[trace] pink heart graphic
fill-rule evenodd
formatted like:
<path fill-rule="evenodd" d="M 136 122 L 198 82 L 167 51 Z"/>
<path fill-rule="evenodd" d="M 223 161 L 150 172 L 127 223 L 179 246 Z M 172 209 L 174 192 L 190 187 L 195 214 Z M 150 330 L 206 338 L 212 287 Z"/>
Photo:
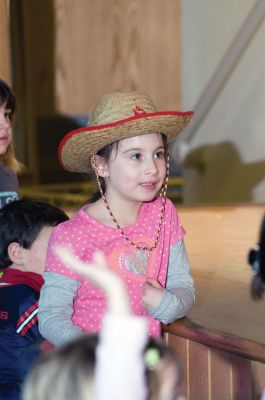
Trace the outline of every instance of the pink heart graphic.
<path fill-rule="evenodd" d="M 157 251 L 156 249 L 150 252 L 144 250 L 140 250 L 132 246 L 122 246 L 124 247 L 115 248 L 110 254 L 108 258 L 111 266 L 113 270 L 114 270 L 122 276 L 128 278 L 135 280 L 144 282 L 147 276 L 152 278 L 156 265 L 156 257 Z M 144 240 L 141 236 L 141 241 L 138 242 L 134 239 L 137 244 L 142 247 L 151 245 L 148 242 L 151 240 Z"/>

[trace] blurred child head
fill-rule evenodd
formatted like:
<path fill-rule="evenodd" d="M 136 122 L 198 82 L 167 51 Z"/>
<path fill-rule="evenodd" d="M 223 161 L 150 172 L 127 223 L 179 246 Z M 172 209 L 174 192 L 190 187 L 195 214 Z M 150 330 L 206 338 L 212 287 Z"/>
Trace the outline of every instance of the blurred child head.
<path fill-rule="evenodd" d="M 54 351 L 44 353 L 37 362 L 31 371 L 25 384 L 24 391 L 23 400 L 93 400 L 94 391 L 93 387 L 96 356 L 96 347 L 98 343 L 98 336 L 94 335 L 89 335 L 78 339 Z M 179 388 L 182 377 L 182 371 L 178 357 L 171 348 L 161 341 L 150 339 L 143 355 L 145 367 L 148 396 L 148 400 L 180 400 Z"/>
<path fill-rule="evenodd" d="M 64 221 L 68 220 L 67 215 L 60 209 L 46 202 L 33 199 L 24 198 L 10 203 L 0 210 L 0 268 L 6 268 L 7 267 L 19 269 L 29 272 L 34 272 L 42 274 L 44 267 L 49 237 L 53 227 Z"/>
<path fill-rule="evenodd" d="M 0 161 L 14 170 L 15 173 L 20 172 L 22 168 L 22 164 L 19 163 L 15 156 L 12 141 L 12 123 L 14 119 L 14 115 L 16 110 L 16 99 L 11 89 L 7 84 L 7 83 L 0 79 L 0 128 L 1 126 L 0 134 L 0 138 L 2 141 L 2 145 L 0 142 Z"/>
<path fill-rule="evenodd" d="M 148 391 L 148 400 L 176 400 L 180 399 L 180 387 L 183 373 L 179 358 L 172 348 L 168 346 L 161 340 L 150 338 L 145 349 L 144 359 Z"/>
<path fill-rule="evenodd" d="M 90 335 L 78 339 L 54 351 L 47 352 L 42 355 L 33 368 L 29 375 L 24 388 L 23 397 L 24 400 L 93 400 L 93 386 L 95 363 L 95 351 L 98 340 L 98 336 Z"/>
<path fill-rule="evenodd" d="M 253 270 L 253 278 L 251 284 L 251 293 L 253 300 L 257 300 L 261 299 L 264 293 L 265 289 L 265 217 L 264 215 L 260 230 L 260 234 L 259 241 L 255 248 L 249 252 L 249 263 Z"/>

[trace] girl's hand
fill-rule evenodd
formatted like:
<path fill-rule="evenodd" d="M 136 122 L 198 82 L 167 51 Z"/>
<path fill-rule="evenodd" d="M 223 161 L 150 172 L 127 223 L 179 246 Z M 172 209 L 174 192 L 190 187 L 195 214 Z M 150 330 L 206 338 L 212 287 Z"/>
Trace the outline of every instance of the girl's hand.
<path fill-rule="evenodd" d="M 163 294 L 164 289 L 162 285 L 156 280 L 151 278 L 147 278 L 147 279 L 143 286 L 143 291 L 142 302 L 145 308 L 148 312 L 151 312 L 156 309 L 159 305 L 161 301 Z"/>
<path fill-rule="evenodd" d="M 58 256 L 67 267 L 69 267 L 76 272 L 88 278 L 88 280 L 104 290 L 108 303 L 108 311 L 117 314 L 130 314 L 130 306 L 128 294 L 122 278 L 111 269 L 104 254 L 96 250 L 90 262 L 84 262 L 77 258 L 69 248 L 58 246 L 54 249 Z"/>

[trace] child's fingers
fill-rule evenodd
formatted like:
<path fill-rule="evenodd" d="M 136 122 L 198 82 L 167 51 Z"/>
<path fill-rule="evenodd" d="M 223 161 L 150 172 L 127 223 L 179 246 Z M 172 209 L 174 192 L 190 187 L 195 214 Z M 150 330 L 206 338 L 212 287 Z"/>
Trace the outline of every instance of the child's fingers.
<path fill-rule="evenodd" d="M 106 257 L 103 252 L 99 251 L 95 251 L 92 258 L 93 258 L 93 261 L 101 267 L 104 268 L 108 268 L 108 265 Z"/>
<path fill-rule="evenodd" d="M 105 255 L 98 251 L 95 252 L 90 262 L 84 262 L 75 257 L 72 251 L 68 248 L 56 246 L 55 251 L 62 261 L 69 266 L 76 272 L 85 276 L 92 282 L 103 289 L 108 299 L 108 310 L 117 314 L 123 314 L 128 315 L 130 312 L 130 307 L 128 295 L 122 278 L 116 273 L 109 268 Z"/>
<path fill-rule="evenodd" d="M 55 251 L 61 260 L 66 264 L 70 265 L 71 269 L 72 269 L 77 272 L 84 274 L 89 274 L 90 276 L 90 269 L 94 266 L 102 268 L 108 268 L 107 261 L 105 256 L 102 252 L 98 251 L 95 251 L 90 262 L 86 262 L 82 261 L 75 256 L 73 252 L 69 248 L 61 246 L 56 246 Z"/>
<path fill-rule="evenodd" d="M 68 248 L 61 246 L 56 246 L 54 250 L 63 263 L 64 263 L 70 266 L 73 270 L 82 274 L 86 272 L 87 264 L 89 263 L 86 263 L 86 264 L 74 256 L 73 252 Z"/>
<path fill-rule="evenodd" d="M 151 278 L 147 278 L 146 281 L 146 283 L 154 287 L 159 289 L 163 287 L 162 286 L 156 279 Z"/>
<path fill-rule="evenodd" d="M 56 246 L 55 250 L 57 254 L 61 259 L 64 263 L 71 267 L 72 270 L 88 278 L 92 282 L 106 290 L 112 285 L 116 284 L 121 279 L 108 266 L 106 257 L 102 252 L 96 251 L 95 252 L 90 262 L 84 262 L 74 256 L 73 252 L 68 248 Z"/>

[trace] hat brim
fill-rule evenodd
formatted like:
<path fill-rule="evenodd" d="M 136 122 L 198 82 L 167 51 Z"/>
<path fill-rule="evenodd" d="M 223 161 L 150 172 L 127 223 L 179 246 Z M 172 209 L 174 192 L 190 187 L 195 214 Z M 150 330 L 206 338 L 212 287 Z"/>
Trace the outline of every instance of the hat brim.
<path fill-rule="evenodd" d="M 82 173 L 92 171 L 91 160 L 92 155 L 97 153 L 101 149 L 108 145 L 117 141 L 131 137 L 150 133 L 159 132 L 164 133 L 170 143 L 177 136 L 191 120 L 193 112 L 157 112 L 155 113 L 146 113 L 105 125 L 83 127 L 70 132 L 60 141 L 58 152 L 58 156 L 61 165 L 65 170 Z"/>

